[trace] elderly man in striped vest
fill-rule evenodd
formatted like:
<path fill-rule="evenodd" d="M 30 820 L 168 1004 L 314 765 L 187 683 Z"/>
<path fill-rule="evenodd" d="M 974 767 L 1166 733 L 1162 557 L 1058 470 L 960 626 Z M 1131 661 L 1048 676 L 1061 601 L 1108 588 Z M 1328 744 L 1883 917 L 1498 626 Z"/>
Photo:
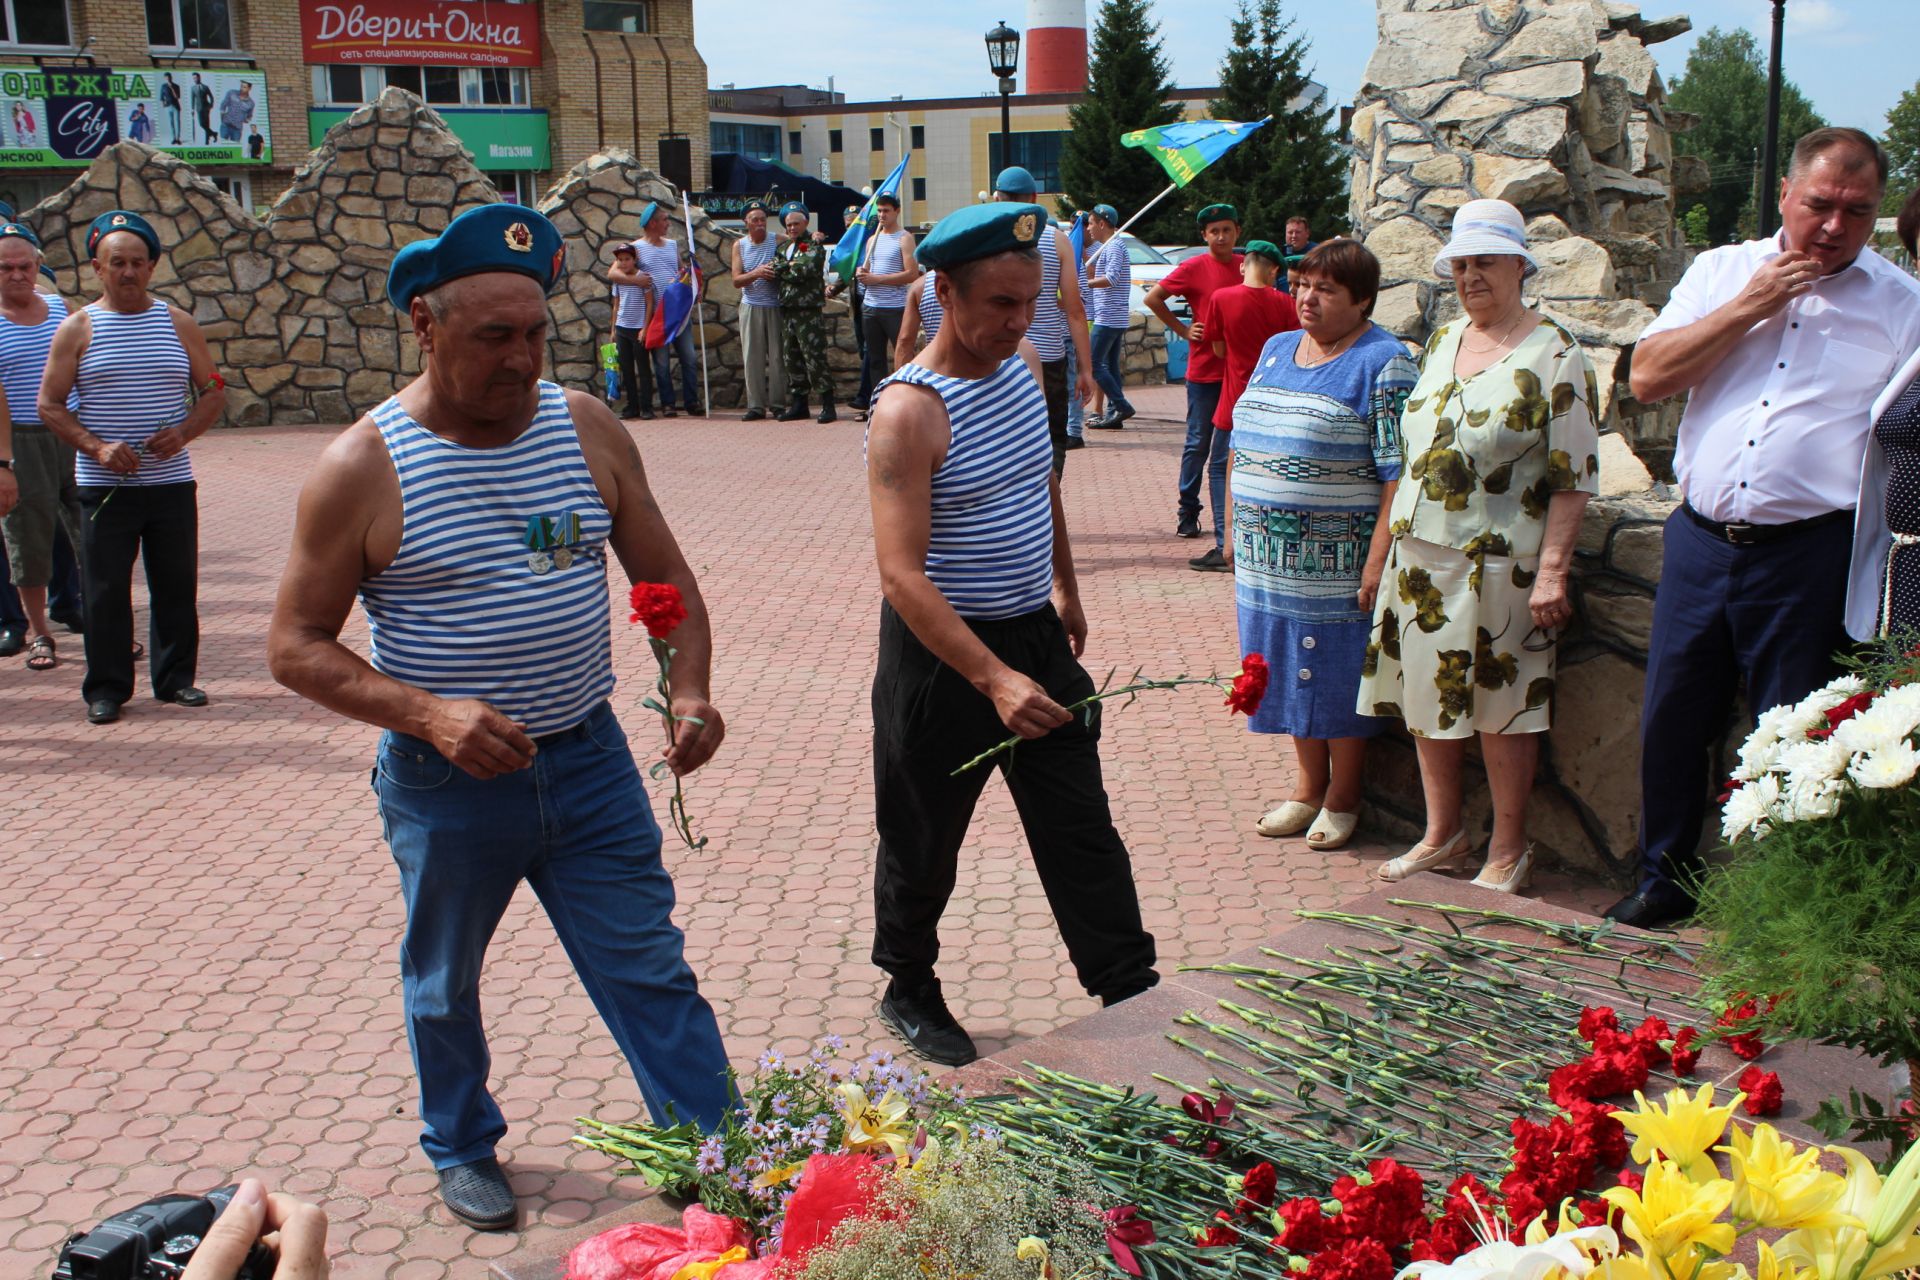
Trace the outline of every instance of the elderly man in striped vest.
<path fill-rule="evenodd" d="M 299 501 L 294 538 L 268 640 L 274 678 L 327 708 L 383 729 L 373 784 L 408 909 L 401 955 L 406 1022 L 420 1083 L 423 1142 L 450 1211 L 476 1229 L 505 1229 L 515 1222 L 514 1198 L 495 1151 L 508 1126 L 486 1087 L 489 1056 L 480 1016 L 479 981 L 488 941 L 522 880 L 534 887 L 600 1014 L 628 1059 L 653 1116 L 716 1126 L 732 1101 L 719 1029 L 686 961 L 657 826 L 625 734 L 613 712 L 607 576 L 609 551 L 629 579 L 676 585 L 688 614 L 674 632 L 670 707 L 677 720 L 666 762 L 677 774 L 700 768 L 720 745 L 725 725 L 707 698 L 711 645 L 707 614 L 692 575 L 651 493 L 636 447 L 604 403 L 540 378 L 550 321 L 546 296 L 563 269 L 563 242 L 548 220 L 523 207 L 499 203 L 464 212 L 438 237 L 404 247 L 390 268 L 388 296 L 410 319 L 422 353 L 422 375 L 343 433 L 322 456 Z M 343 646 L 338 636 L 357 594 L 370 623 L 371 661 Z"/>
<path fill-rule="evenodd" d="M 877 390 L 868 443 L 869 486 L 883 593 L 878 664 L 873 690 L 876 819 L 879 837 L 874 962 L 890 975 L 880 1014 L 925 1058 L 952 1066 L 973 1060 L 976 1046 L 947 1007 L 936 972 L 939 922 L 956 881 L 958 853 L 989 770 L 956 768 L 1014 733 L 1026 741 L 1001 761 L 1041 879 L 1082 986 L 1110 1005 L 1156 984 L 1154 941 L 1143 926 L 1127 850 L 1114 825 L 1100 773 L 1098 711 L 1083 719 L 1064 709 L 1095 690 L 1079 661 L 1087 633 L 1061 503 L 1040 360 L 1023 337 L 1044 281 L 1040 242 L 1053 231 L 1038 206 L 992 202 L 962 209 L 938 223 L 920 248 L 946 313 L 934 341 Z"/>

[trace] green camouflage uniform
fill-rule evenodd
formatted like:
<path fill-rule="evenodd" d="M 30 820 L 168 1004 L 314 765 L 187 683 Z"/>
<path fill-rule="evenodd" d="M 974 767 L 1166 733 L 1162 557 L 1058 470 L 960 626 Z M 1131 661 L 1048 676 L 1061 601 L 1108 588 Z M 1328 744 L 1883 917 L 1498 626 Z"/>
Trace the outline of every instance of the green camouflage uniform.
<path fill-rule="evenodd" d="M 830 400 L 831 384 L 826 355 L 826 333 L 823 315 L 826 256 L 825 247 L 811 244 L 805 251 L 790 255 L 785 244 L 774 255 L 774 281 L 782 317 L 784 361 L 791 396 L 797 404 L 811 395 L 822 406 Z"/>

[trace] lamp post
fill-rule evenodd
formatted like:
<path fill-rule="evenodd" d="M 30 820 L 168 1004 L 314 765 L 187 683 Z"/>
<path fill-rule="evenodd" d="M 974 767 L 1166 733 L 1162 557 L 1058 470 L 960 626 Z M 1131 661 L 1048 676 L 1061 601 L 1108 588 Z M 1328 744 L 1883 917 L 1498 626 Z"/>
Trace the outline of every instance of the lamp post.
<path fill-rule="evenodd" d="M 1763 183 L 1758 199 L 1759 229 L 1762 237 L 1771 236 L 1777 228 L 1778 139 L 1782 77 L 1782 52 L 1785 0 L 1772 0 L 1771 50 L 1762 161 Z"/>
<path fill-rule="evenodd" d="M 1015 78 L 1018 66 L 1020 35 L 1002 21 L 985 35 L 991 71 L 998 79 L 999 91 L 1002 99 L 1001 122 L 1001 168 L 1011 165 L 1010 98 L 1015 88 Z"/>

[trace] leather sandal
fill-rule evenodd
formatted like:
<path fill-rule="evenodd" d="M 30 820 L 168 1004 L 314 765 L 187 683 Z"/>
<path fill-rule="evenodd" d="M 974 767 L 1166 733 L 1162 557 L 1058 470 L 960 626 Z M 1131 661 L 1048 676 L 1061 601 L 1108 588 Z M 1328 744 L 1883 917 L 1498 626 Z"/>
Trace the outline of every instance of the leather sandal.
<path fill-rule="evenodd" d="M 27 646 L 25 665 L 29 670 L 40 672 L 53 670 L 58 664 L 55 641 L 50 635 L 34 635 Z"/>
<path fill-rule="evenodd" d="M 1339 849 L 1348 843 L 1356 829 L 1359 819 L 1359 812 L 1344 813 L 1322 809 L 1306 833 L 1306 843 L 1310 848 L 1328 851 Z"/>
<path fill-rule="evenodd" d="M 1398 882 L 1420 872 L 1436 868 L 1459 857 L 1467 851 L 1468 841 L 1464 826 L 1441 846 L 1417 844 L 1403 854 L 1381 865 L 1376 874 L 1379 879 L 1390 882 Z"/>

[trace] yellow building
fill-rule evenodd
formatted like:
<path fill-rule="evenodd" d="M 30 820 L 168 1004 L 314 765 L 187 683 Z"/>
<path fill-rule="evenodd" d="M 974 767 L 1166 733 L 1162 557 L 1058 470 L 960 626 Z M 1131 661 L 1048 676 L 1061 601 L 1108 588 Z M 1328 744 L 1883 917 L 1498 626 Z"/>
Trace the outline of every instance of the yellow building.
<path fill-rule="evenodd" d="M 328 127 L 391 85 L 403 86 L 437 108 L 506 198 L 534 201 L 559 173 L 596 151 L 618 147 L 689 188 L 708 182 L 707 70 L 694 42 L 694 0 L 264 0 L 0 0 L 0 198 L 22 209 L 69 185 L 107 145 L 130 138 L 179 154 L 248 207 L 270 205 Z"/>

